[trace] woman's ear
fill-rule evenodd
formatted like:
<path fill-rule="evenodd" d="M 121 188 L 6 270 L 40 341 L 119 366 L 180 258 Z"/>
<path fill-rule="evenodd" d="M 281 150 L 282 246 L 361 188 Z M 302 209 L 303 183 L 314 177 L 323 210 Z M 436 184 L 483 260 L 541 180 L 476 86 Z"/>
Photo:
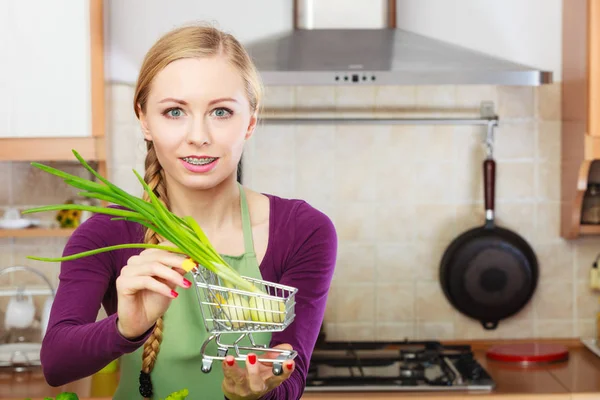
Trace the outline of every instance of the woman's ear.
<path fill-rule="evenodd" d="M 258 111 L 256 111 L 251 115 L 247 131 L 245 135 L 245 140 L 247 140 L 251 138 L 253 134 L 257 124 L 258 120 Z"/>
<path fill-rule="evenodd" d="M 137 106 L 140 124 L 141 126 L 142 132 L 144 136 L 145 140 L 151 141 L 152 139 L 147 123 L 147 119 L 145 114 L 142 110 L 138 102 Z"/>

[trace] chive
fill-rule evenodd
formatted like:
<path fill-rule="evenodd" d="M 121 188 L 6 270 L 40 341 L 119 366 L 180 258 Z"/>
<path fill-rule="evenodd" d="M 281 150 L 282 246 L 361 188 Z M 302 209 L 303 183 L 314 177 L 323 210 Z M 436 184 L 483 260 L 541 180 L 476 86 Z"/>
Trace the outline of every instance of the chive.
<path fill-rule="evenodd" d="M 76 151 L 72 150 L 78 161 L 102 183 L 94 182 L 36 162 L 31 163 L 32 166 L 61 178 L 69 185 L 82 190 L 79 194 L 84 197 L 93 198 L 122 206 L 128 210 L 111 207 L 101 207 L 82 204 L 60 204 L 38 207 L 24 210 L 22 214 L 70 209 L 108 215 L 112 216 L 111 220 L 124 220 L 137 223 L 153 231 L 173 244 L 176 247 L 152 244 L 134 243 L 105 247 L 58 258 L 26 257 L 33 260 L 52 262 L 68 261 L 118 249 L 131 248 L 156 248 L 186 255 L 198 265 L 211 271 L 220 277 L 224 285 L 257 293 L 263 293 L 250 282 L 242 278 L 237 271 L 227 264 L 212 245 L 196 221 L 190 216 L 180 217 L 171 212 L 149 187 L 140 175 L 134 169 L 133 171 L 149 197 L 149 202 L 134 196 L 115 185 L 96 172 Z"/>

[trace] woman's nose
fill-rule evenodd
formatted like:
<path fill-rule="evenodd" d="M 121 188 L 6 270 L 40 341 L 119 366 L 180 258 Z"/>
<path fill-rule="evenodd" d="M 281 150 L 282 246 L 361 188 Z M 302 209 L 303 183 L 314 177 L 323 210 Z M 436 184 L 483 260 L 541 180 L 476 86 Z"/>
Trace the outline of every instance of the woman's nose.
<path fill-rule="evenodd" d="M 187 138 L 188 143 L 193 144 L 199 146 L 207 144 L 210 144 L 211 140 L 209 125 L 204 119 L 200 118 L 194 118 L 191 123 L 187 130 Z"/>

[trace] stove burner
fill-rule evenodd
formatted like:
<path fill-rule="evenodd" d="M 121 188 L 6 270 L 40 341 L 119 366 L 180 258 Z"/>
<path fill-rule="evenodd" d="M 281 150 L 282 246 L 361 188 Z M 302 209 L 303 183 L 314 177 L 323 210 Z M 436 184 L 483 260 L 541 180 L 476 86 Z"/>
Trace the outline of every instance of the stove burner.
<path fill-rule="evenodd" d="M 491 391 L 495 386 L 494 382 L 473 356 L 470 346 L 445 346 L 436 341 L 407 341 L 388 343 L 366 342 L 328 342 L 320 343 L 315 350 L 311 359 L 305 391 L 378 391 L 420 391 L 463 390 Z"/>

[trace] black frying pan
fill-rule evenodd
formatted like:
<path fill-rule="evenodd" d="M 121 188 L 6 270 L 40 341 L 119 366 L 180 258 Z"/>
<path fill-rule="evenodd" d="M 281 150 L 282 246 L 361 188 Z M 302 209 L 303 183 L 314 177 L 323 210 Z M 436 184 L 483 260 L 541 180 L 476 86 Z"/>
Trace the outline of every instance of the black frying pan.
<path fill-rule="evenodd" d="M 517 313 L 531 298 L 537 285 L 538 275 L 538 264 L 535 254 L 529 244 L 515 232 L 496 226 L 494 221 L 495 197 L 495 162 L 490 156 L 483 162 L 486 220 L 484 225 L 467 231 L 452 241 L 442 257 L 440 269 L 440 281 L 446 297 L 455 308 L 462 313 L 481 322 L 485 329 L 495 329 L 499 321 Z"/>

